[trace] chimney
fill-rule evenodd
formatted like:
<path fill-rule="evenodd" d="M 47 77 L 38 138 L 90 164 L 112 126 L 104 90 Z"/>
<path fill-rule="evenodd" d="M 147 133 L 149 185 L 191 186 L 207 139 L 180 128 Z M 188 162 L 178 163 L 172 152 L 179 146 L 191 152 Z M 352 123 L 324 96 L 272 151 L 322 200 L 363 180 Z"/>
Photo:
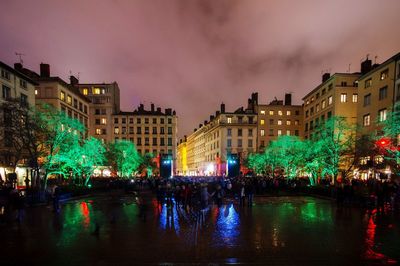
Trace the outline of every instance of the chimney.
<path fill-rule="evenodd" d="M 322 76 L 322 82 L 323 82 L 327 81 L 330 77 L 330 73 L 324 73 Z"/>
<path fill-rule="evenodd" d="M 200 124 L 199 124 L 199 129 L 204 125 Z"/>
<path fill-rule="evenodd" d="M 157 107 L 157 112 L 160 113 L 161 113 L 161 108 L 159 107 Z"/>
<path fill-rule="evenodd" d="M 208 123 L 208 121 L 206 120 L 204 120 L 204 125 L 207 125 Z"/>
<path fill-rule="evenodd" d="M 50 65 L 48 64 L 41 63 L 40 66 L 40 76 L 43 77 L 50 77 Z"/>
<path fill-rule="evenodd" d="M 143 111 L 144 110 L 144 106 L 145 105 L 141 104 L 139 106 L 139 111 Z"/>
<path fill-rule="evenodd" d="M 252 101 L 254 105 L 258 105 L 258 93 L 256 92 L 257 93 L 252 93 Z"/>
<path fill-rule="evenodd" d="M 215 118 L 214 115 L 210 115 L 210 122 Z"/>
<path fill-rule="evenodd" d="M 152 102 L 151 104 L 151 112 L 154 112 L 155 108 L 154 104 Z"/>
<path fill-rule="evenodd" d="M 166 108 L 165 111 L 166 116 L 167 115 L 171 115 L 172 113 L 172 109 L 170 108 Z"/>
<path fill-rule="evenodd" d="M 220 110 L 221 113 L 225 113 L 225 104 L 223 103 L 221 103 Z"/>
<path fill-rule="evenodd" d="M 70 84 L 73 86 L 75 86 L 79 84 L 79 80 L 74 76 L 72 74 L 70 77 Z"/>
<path fill-rule="evenodd" d="M 285 105 L 292 105 L 292 100 L 291 93 L 286 93 L 285 96 Z"/>
<path fill-rule="evenodd" d="M 216 111 L 215 116 L 217 117 L 220 113 L 220 111 Z"/>
<path fill-rule="evenodd" d="M 23 67 L 21 63 L 15 63 L 14 65 L 14 69 L 18 71 L 21 71 Z"/>
<path fill-rule="evenodd" d="M 361 63 L 361 74 L 363 75 L 369 72 L 372 68 L 372 62 L 367 56 L 367 59 Z"/>

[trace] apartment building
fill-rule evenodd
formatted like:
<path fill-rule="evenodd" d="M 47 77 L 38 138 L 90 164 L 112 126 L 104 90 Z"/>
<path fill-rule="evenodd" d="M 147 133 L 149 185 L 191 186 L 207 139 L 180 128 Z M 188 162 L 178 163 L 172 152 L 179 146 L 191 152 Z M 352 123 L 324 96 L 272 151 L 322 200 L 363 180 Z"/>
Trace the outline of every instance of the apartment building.
<path fill-rule="evenodd" d="M 16 107 L 21 108 L 27 108 L 35 105 L 35 86 L 37 86 L 36 82 L 21 72 L 22 64 L 15 64 L 14 68 L 0 61 L 0 86 L 2 91 L 0 97 L 0 179 L 5 182 L 7 174 L 16 171 L 17 175 L 17 186 L 24 186 L 26 177 L 30 178 L 27 162 L 28 155 L 24 152 L 21 156 L 17 156 L 16 152 L 13 146 L 13 141 L 11 137 L 12 131 L 13 112 Z"/>
<path fill-rule="evenodd" d="M 312 139 L 315 134 L 318 130 L 318 126 L 326 120 L 333 116 L 340 116 L 345 118 L 350 125 L 356 125 L 357 121 L 357 107 L 359 99 L 358 90 L 358 78 L 360 77 L 360 73 L 335 73 L 332 77 L 329 73 L 325 73 L 322 78 L 322 82 L 302 99 L 304 108 L 304 139 Z"/>
<path fill-rule="evenodd" d="M 257 146 L 258 151 L 261 152 L 273 141 L 278 139 L 278 137 L 283 135 L 296 136 L 303 139 L 303 106 L 299 105 L 292 105 L 291 94 L 285 94 L 285 102 L 276 99 L 267 104 L 260 104 L 256 106 L 256 111 L 258 115 Z"/>
<path fill-rule="evenodd" d="M 359 99 L 357 113 L 357 122 L 359 126 L 357 132 L 358 139 L 370 139 L 374 140 L 380 136 L 384 137 L 380 123 L 385 121 L 389 112 L 393 110 L 395 104 L 400 101 L 400 52 L 380 64 L 372 64 L 372 61 L 367 58 L 362 64 L 362 75 L 358 78 L 359 92 Z M 360 142 L 357 150 L 361 150 L 358 165 L 358 169 L 357 173 L 361 179 L 365 179 L 369 177 L 385 178 L 391 175 L 390 167 L 385 160 L 384 155 L 379 153 L 376 149 L 361 149 L 362 142 Z"/>
<path fill-rule="evenodd" d="M 124 140 L 129 140 L 135 143 L 137 149 L 140 154 L 152 153 L 154 155 L 165 154 L 172 155 L 172 158 L 176 159 L 177 137 L 177 119 L 176 112 L 169 108 L 165 109 L 163 112 L 161 108 L 155 108 L 153 103 L 150 110 L 145 110 L 144 106 L 142 103 L 137 109 L 132 112 L 120 112 L 112 115 L 112 130 L 110 136 L 113 141 Z M 95 125 L 95 135 L 101 135 L 101 128 Z"/>
<path fill-rule="evenodd" d="M 80 93 L 90 99 L 89 112 L 89 124 L 88 131 L 89 135 L 98 138 L 104 143 L 108 143 L 113 141 L 113 115 L 120 113 L 120 90 L 118 85 L 116 82 L 108 83 L 79 83 L 77 79 L 72 76 L 71 79 L 71 84 L 80 91 Z"/>

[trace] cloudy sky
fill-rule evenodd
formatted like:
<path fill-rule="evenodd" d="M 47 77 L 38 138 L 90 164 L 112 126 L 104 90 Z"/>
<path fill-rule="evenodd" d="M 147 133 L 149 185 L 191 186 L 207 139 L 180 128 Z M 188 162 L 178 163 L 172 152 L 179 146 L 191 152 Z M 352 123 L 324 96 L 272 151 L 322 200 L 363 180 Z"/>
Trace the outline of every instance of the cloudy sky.
<path fill-rule="evenodd" d="M 50 63 L 52 74 L 67 80 L 71 70 L 76 76 L 79 71 L 81 82 L 108 82 L 117 81 L 121 90 L 121 105 L 124 110 L 133 110 L 141 102 L 148 105 L 152 102 L 163 108 L 172 107 L 178 113 L 180 136 L 188 133 L 217 109 L 222 100 L 229 111 L 247 104 L 247 99 L 253 91 L 259 92 L 260 102 L 267 103 L 275 97 L 282 98 L 285 92 L 293 92 L 294 103 L 301 104 L 301 98 L 319 83 L 323 71 L 346 72 L 359 70 L 360 61 L 369 53 L 371 59 L 381 62 L 400 51 L 399 16 L 400 0 L 262 0 L 109 0 L 71 0 L 67 1 L 49 0 L 0 0 L 0 60 L 11 65 L 18 60 L 15 52 L 24 53 L 24 66 L 37 71 L 41 62 Z"/>

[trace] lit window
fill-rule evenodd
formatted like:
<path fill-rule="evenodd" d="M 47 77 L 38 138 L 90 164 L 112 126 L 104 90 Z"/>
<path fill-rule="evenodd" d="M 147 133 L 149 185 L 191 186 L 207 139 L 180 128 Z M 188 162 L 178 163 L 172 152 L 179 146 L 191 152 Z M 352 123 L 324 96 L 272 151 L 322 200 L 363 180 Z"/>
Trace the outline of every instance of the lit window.
<path fill-rule="evenodd" d="M 265 124 L 265 120 L 263 119 L 260 120 L 260 125 L 264 125 Z"/>
<path fill-rule="evenodd" d="M 370 159 L 370 156 L 366 156 L 368 157 L 361 157 L 360 160 L 360 165 L 366 165 Z"/>
<path fill-rule="evenodd" d="M 352 102 L 356 103 L 357 101 L 358 103 L 358 94 L 353 94 L 352 97 Z"/>
<path fill-rule="evenodd" d="M 62 90 L 60 93 L 60 100 L 65 101 L 65 94 Z"/>
<path fill-rule="evenodd" d="M 286 130 L 286 135 L 288 136 L 292 135 L 291 134 L 290 130 Z"/>
<path fill-rule="evenodd" d="M 88 88 L 83 88 L 83 90 L 82 91 L 84 95 L 88 95 Z"/>
<path fill-rule="evenodd" d="M 388 69 L 387 69 L 383 71 L 382 71 L 380 75 L 380 79 L 383 80 L 387 78 L 388 76 Z"/>
<path fill-rule="evenodd" d="M 279 117 L 280 116 L 284 114 L 283 113 L 280 109 L 278 112 Z"/>
<path fill-rule="evenodd" d="M 269 115 L 274 115 L 274 111 L 272 110 L 270 110 L 269 113 Z"/>
<path fill-rule="evenodd" d="M 260 136 L 265 136 L 265 131 L 266 130 L 262 129 L 260 131 Z"/>
<path fill-rule="evenodd" d="M 321 103 L 321 107 L 323 110 L 326 106 L 326 102 L 324 99 Z"/>
<path fill-rule="evenodd" d="M 230 117 L 227 118 L 227 123 L 230 123 L 228 124 L 232 123 L 232 118 Z"/>
<path fill-rule="evenodd" d="M 328 105 L 331 105 L 333 102 L 333 98 L 334 97 L 330 96 L 328 98 Z"/>
<path fill-rule="evenodd" d="M 387 109 L 381 109 L 383 110 L 379 110 L 379 121 L 382 122 L 386 120 L 387 118 Z"/>
<path fill-rule="evenodd" d="M 93 91 L 93 94 L 97 95 L 101 94 L 101 92 L 100 88 L 93 88 L 92 93 Z"/>
<path fill-rule="evenodd" d="M 35 89 L 35 95 L 38 95 L 38 91 L 39 90 Z"/>
<path fill-rule="evenodd" d="M 379 164 L 383 163 L 384 159 L 385 158 L 381 155 L 378 155 L 374 157 L 375 164 Z"/>
<path fill-rule="evenodd" d="M 106 124 L 106 118 L 102 118 L 101 120 L 101 124 L 104 125 Z"/>
<path fill-rule="evenodd" d="M 364 115 L 363 118 L 363 126 L 370 126 L 370 115 L 368 114 L 366 115 Z"/>
<path fill-rule="evenodd" d="M 372 79 L 371 78 L 365 81 L 365 88 L 368 88 L 372 86 Z"/>
<path fill-rule="evenodd" d="M 72 105 L 72 98 L 69 94 L 67 97 L 67 103 L 71 105 Z"/>
<path fill-rule="evenodd" d="M 295 125 L 299 125 L 299 120 L 295 120 Z"/>
<path fill-rule="evenodd" d="M 286 120 L 286 125 L 291 125 L 291 120 Z"/>
<path fill-rule="evenodd" d="M 265 110 L 261 110 L 260 113 L 260 114 L 265 115 Z"/>
<path fill-rule="evenodd" d="M 287 110 L 286 113 L 287 116 L 290 116 L 291 115 L 291 111 L 289 110 Z"/>
<path fill-rule="evenodd" d="M 347 102 L 347 93 L 341 93 L 341 103 Z"/>
<path fill-rule="evenodd" d="M 282 130 L 278 130 L 277 133 L 278 136 L 281 136 L 282 134 Z"/>
<path fill-rule="evenodd" d="M 97 128 L 96 131 L 96 135 L 101 135 L 101 129 Z"/>
<path fill-rule="evenodd" d="M 278 125 L 282 125 L 282 120 L 280 118 L 277 123 Z"/>
<path fill-rule="evenodd" d="M 119 134 L 119 127 L 115 127 L 114 130 L 114 134 Z"/>
<path fill-rule="evenodd" d="M 316 111 L 317 113 L 320 109 L 319 104 L 316 104 Z"/>

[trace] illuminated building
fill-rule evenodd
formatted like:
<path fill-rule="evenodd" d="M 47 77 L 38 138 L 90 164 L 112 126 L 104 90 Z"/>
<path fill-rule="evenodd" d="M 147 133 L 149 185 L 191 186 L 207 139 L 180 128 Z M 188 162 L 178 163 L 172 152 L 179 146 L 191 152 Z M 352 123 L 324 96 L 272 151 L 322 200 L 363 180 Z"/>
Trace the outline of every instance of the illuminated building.
<path fill-rule="evenodd" d="M 258 116 L 258 127 L 257 131 L 258 137 L 257 143 L 258 151 L 262 152 L 272 141 L 277 140 L 279 136 L 285 135 L 296 136 L 303 139 L 303 107 L 300 105 L 292 105 L 291 98 L 291 94 L 285 94 L 285 102 L 276 99 L 267 104 L 261 104 L 257 105 L 256 109 Z"/>
<path fill-rule="evenodd" d="M 176 112 L 169 108 L 165 109 L 163 112 L 161 108 L 155 108 L 153 103 L 151 105 L 151 109 L 146 111 L 141 103 L 137 109 L 132 112 L 121 112 L 117 113 L 112 116 L 112 123 L 113 129 L 111 133 L 111 136 L 114 141 L 121 140 L 129 140 L 134 142 L 139 153 L 143 155 L 147 153 L 151 153 L 156 156 L 162 154 L 167 154 L 172 155 L 174 160 L 176 158 L 177 136 L 177 119 Z"/>
<path fill-rule="evenodd" d="M 26 151 L 18 158 L 21 159 L 17 162 L 18 157 L 16 157 L 12 139 L 10 134 L 12 134 L 12 115 L 13 109 L 17 106 L 20 108 L 27 108 L 35 105 L 35 87 L 37 83 L 29 77 L 21 72 L 22 64 L 18 63 L 14 65 L 14 68 L 0 61 L 0 85 L 2 92 L 0 95 L 0 172 L 0 177 L 4 182 L 7 174 L 15 171 L 17 174 L 17 186 L 25 186 L 24 178 L 26 177 L 31 178 L 26 163 L 28 156 Z"/>
<path fill-rule="evenodd" d="M 216 176 L 226 175 L 227 163 L 230 155 L 237 155 L 241 162 L 251 153 L 256 151 L 257 141 L 257 119 L 256 106 L 258 102 L 258 94 L 254 92 L 249 100 L 248 98 L 248 105 L 245 110 L 242 106 L 233 112 L 229 112 L 225 110 L 225 104 L 221 104 L 220 109 L 215 115 L 211 115 L 209 121 L 204 121 L 204 124 L 200 124 L 198 129 L 195 129 L 193 133 L 187 137 L 186 145 L 187 155 L 188 175 L 218 175 Z"/>
<path fill-rule="evenodd" d="M 395 103 L 400 101 L 400 52 L 380 64 L 372 64 L 372 61 L 367 58 L 362 64 L 361 70 L 362 74 L 358 79 L 359 93 L 359 99 L 357 113 L 357 122 L 359 126 L 357 132 L 358 138 L 364 138 L 369 136 L 373 138 L 384 138 L 381 126 L 379 124 L 387 119 L 388 113 L 392 111 Z M 371 149 L 362 154 L 358 162 L 359 168 L 359 174 L 361 178 L 365 179 L 370 176 L 377 177 L 381 174 L 390 175 L 390 170 L 385 163 L 383 155 Z"/>
<path fill-rule="evenodd" d="M 188 175 L 188 171 L 187 154 L 187 138 L 185 135 L 184 138 L 185 139 L 181 139 L 178 144 L 177 148 L 176 163 L 176 175 L 181 175 L 183 176 Z"/>
<path fill-rule="evenodd" d="M 113 141 L 113 115 L 120 112 L 120 90 L 118 85 L 116 82 L 108 83 L 79 83 L 77 79 L 71 76 L 72 84 L 79 89 L 81 93 L 90 99 L 91 101 L 89 109 L 89 124 L 88 131 L 89 135 L 98 138 L 104 143 L 108 143 Z"/>

